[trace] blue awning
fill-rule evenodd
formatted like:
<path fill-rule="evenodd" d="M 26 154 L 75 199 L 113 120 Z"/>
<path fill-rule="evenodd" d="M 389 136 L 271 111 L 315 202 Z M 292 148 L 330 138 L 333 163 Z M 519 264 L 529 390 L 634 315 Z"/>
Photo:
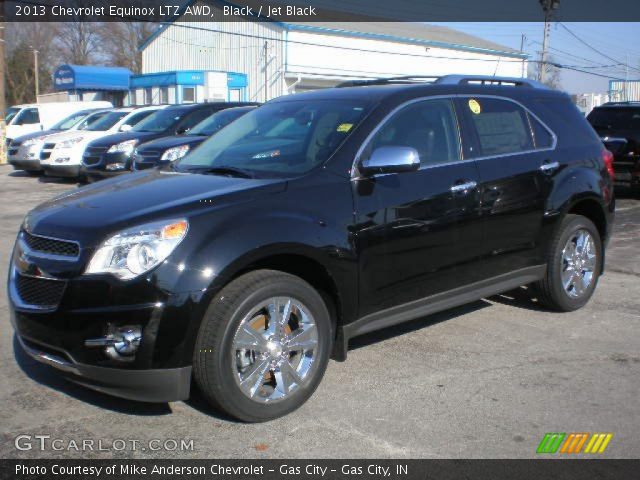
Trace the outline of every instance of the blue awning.
<path fill-rule="evenodd" d="M 129 88 L 130 79 L 132 72 L 126 68 L 118 67 L 95 66 L 61 65 L 54 71 L 54 88 L 57 90 L 96 90 L 119 91 L 127 91 Z"/>

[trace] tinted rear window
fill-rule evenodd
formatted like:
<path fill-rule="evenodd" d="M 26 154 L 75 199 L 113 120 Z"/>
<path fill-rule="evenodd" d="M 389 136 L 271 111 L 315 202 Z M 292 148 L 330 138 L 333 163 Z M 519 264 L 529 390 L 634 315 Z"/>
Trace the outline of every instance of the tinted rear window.
<path fill-rule="evenodd" d="M 640 129 L 640 108 L 596 108 L 587 117 L 588 121 L 596 128 L 618 129 Z"/>

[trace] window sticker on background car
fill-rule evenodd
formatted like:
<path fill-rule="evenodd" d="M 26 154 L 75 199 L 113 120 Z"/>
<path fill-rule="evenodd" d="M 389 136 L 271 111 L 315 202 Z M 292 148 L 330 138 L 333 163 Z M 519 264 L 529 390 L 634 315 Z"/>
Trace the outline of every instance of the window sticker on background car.
<path fill-rule="evenodd" d="M 474 99 L 470 99 L 468 102 L 469 107 L 473 114 L 480 114 L 481 112 L 481 107 L 478 101 Z"/>
<path fill-rule="evenodd" d="M 350 131 L 350 130 L 353 126 L 353 124 L 349 123 L 343 123 L 337 126 L 337 132 L 341 132 L 345 133 Z"/>

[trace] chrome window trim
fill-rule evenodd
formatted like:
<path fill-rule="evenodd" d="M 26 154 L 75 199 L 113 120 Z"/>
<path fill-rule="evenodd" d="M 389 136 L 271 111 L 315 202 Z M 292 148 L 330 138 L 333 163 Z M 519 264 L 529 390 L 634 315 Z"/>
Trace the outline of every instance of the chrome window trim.
<path fill-rule="evenodd" d="M 551 147 L 539 148 L 535 148 L 533 149 L 494 155 L 487 155 L 476 157 L 473 160 L 481 160 L 497 158 L 501 158 L 507 156 L 519 155 L 537 152 L 552 151 L 556 149 L 557 145 L 557 136 L 553 130 L 533 112 L 523 104 L 520 102 L 511 98 L 497 95 L 493 95 L 483 94 L 479 95 L 463 94 L 458 94 L 457 98 L 489 98 L 507 101 L 516 104 L 528 113 L 533 118 L 539 122 L 547 131 L 552 137 L 553 141 Z"/>
<path fill-rule="evenodd" d="M 374 129 L 367 136 L 358 150 L 353 161 L 351 171 L 351 181 L 367 178 L 373 178 L 385 175 L 394 175 L 390 173 L 384 174 L 376 174 L 371 176 L 365 177 L 356 174 L 357 166 L 364 150 L 371 140 L 384 125 L 399 111 L 407 106 L 423 101 L 434 99 L 479 98 L 490 98 L 507 101 L 515 104 L 525 110 L 528 114 L 542 125 L 552 137 L 552 145 L 549 147 L 526 150 L 515 152 L 493 155 L 480 156 L 466 159 L 464 157 L 464 147 L 461 133 L 462 129 L 460 123 L 457 112 L 454 104 L 454 112 L 458 129 L 461 158 L 457 161 L 447 162 L 430 165 L 421 166 L 420 170 L 428 169 L 471 162 L 539 152 L 554 151 L 557 146 L 557 136 L 553 130 L 533 112 L 522 103 L 511 98 L 498 95 L 481 94 L 477 95 L 467 94 L 453 94 L 449 95 L 438 95 L 418 97 L 404 102 L 396 107 L 384 117 Z"/>
<path fill-rule="evenodd" d="M 18 237 L 20 247 L 24 253 L 31 257 L 62 261 L 77 261 L 80 257 L 82 248 L 79 242 L 72 240 L 33 234 L 27 231 L 26 233 L 32 236 L 49 240 L 76 244 L 78 248 L 78 255 L 74 256 L 71 256 L 52 254 L 31 249 L 23 237 L 25 231 L 21 231 Z"/>

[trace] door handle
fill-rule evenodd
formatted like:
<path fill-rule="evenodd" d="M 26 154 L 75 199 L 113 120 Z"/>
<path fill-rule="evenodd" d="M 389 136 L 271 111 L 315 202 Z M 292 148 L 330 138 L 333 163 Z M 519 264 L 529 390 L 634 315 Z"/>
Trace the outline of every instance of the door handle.
<path fill-rule="evenodd" d="M 557 162 L 546 162 L 544 163 L 539 167 L 540 171 L 547 173 L 547 172 L 551 172 L 556 169 L 560 167 L 559 162 L 555 161 Z"/>
<path fill-rule="evenodd" d="M 478 182 L 474 181 L 461 181 L 465 183 L 457 183 L 453 185 L 450 187 L 450 191 L 454 193 L 461 193 L 476 188 Z"/>

